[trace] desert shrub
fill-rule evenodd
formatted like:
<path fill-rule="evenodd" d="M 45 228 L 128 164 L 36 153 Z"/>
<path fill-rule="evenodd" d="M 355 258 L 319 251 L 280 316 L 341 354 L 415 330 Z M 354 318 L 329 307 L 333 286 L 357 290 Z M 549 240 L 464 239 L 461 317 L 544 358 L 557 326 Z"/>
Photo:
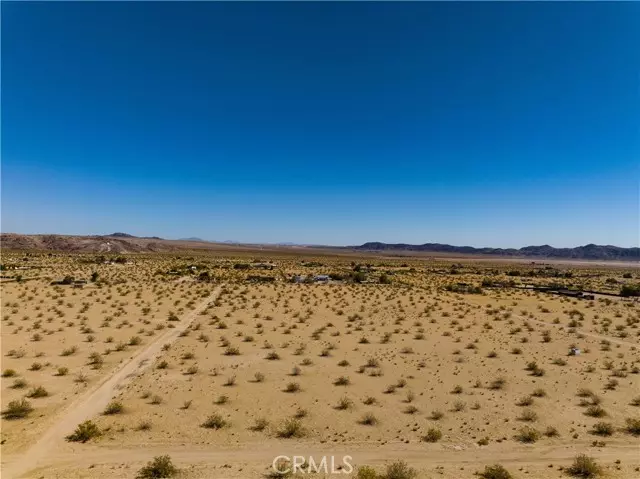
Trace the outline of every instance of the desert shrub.
<path fill-rule="evenodd" d="M 430 428 L 422 438 L 423 441 L 432 443 L 436 442 L 440 440 L 442 436 L 442 432 L 438 429 L 434 428 Z"/>
<path fill-rule="evenodd" d="M 530 427 L 524 427 L 518 431 L 515 437 L 518 441 L 525 443 L 532 443 L 537 441 L 540 437 L 540 433 L 536 430 Z"/>
<path fill-rule="evenodd" d="M 21 419 L 25 418 L 33 411 L 33 407 L 31 405 L 27 400 L 23 398 L 24 399 L 10 401 L 7 406 L 6 410 L 2 412 L 3 417 L 10 420 L 17 419 Z"/>
<path fill-rule="evenodd" d="M 518 419 L 522 421 L 528 422 L 532 422 L 537 420 L 537 413 L 530 409 L 528 409 L 523 411 L 521 415 Z"/>
<path fill-rule="evenodd" d="M 170 456 L 166 455 L 162 456 L 157 456 L 145 466 L 139 470 L 136 479 L 144 479 L 167 478 L 173 477 L 178 473 L 178 469 L 172 463 Z"/>
<path fill-rule="evenodd" d="M 610 423 L 602 422 L 595 423 L 590 433 L 597 435 L 602 436 L 611 436 L 614 432 L 614 426 Z"/>
<path fill-rule="evenodd" d="M 65 376 L 68 374 L 69 370 L 67 367 L 59 367 L 57 370 L 57 376 Z"/>
<path fill-rule="evenodd" d="M 484 471 L 478 473 L 478 476 L 484 479 L 512 479 L 513 477 L 502 465 L 498 464 L 493 465 L 485 467 Z"/>
<path fill-rule="evenodd" d="M 267 419 L 263 418 L 257 418 L 254 423 L 254 424 L 250 429 L 254 431 L 261 431 L 265 430 L 268 426 L 269 422 Z"/>
<path fill-rule="evenodd" d="M 207 418 L 202 424 L 201 426 L 205 428 L 218 430 L 228 426 L 229 425 L 228 421 L 223 418 L 220 414 L 214 413 Z"/>
<path fill-rule="evenodd" d="M 558 432 L 557 428 L 556 428 L 552 426 L 549 426 L 545 429 L 544 434 L 547 437 L 555 437 L 559 436 L 559 432 Z"/>
<path fill-rule="evenodd" d="M 96 424 L 89 420 L 87 420 L 77 426 L 74 432 L 70 435 L 66 437 L 66 440 L 72 442 L 80 442 L 84 443 L 94 438 L 100 437 L 102 433 Z"/>
<path fill-rule="evenodd" d="M 541 388 L 538 388 L 533 391 L 532 396 L 540 398 L 543 397 L 545 397 L 547 394 L 545 390 Z"/>
<path fill-rule="evenodd" d="M 371 413 L 367 413 L 357 422 L 362 425 L 376 425 L 378 422 L 377 418 Z"/>
<path fill-rule="evenodd" d="M 15 380 L 14 381 L 10 387 L 13 389 L 25 389 L 28 384 L 26 380 L 22 378 L 19 378 Z"/>
<path fill-rule="evenodd" d="M 601 473 L 601 468 L 597 464 L 594 459 L 588 456 L 582 454 L 577 456 L 574 460 L 573 464 L 567 469 L 567 473 L 574 477 L 589 478 L 598 477 Z"/>
<path fill-rule="evenodd" d="M 301 422 L 297 419 L 293 418 L 288 418 L 290 419 L 285 420 L 281 426 L 276 433 L 277 437 L 284 438 L 297 438 L 304 437 L 305 433 L 304 429 Z"/>
<path fill-rule="evenodd" d="M 142 420 L 136 427 L 137 430 L 140 431 L 146 431 L 151 429 L 152 428 L 152 424 L 151 421 L 147 420 Z"/>
<path fill-rule="evenodd" d="M 3 379 L 4 378 L 15 377 L 17 374 L 15 370 L 11 369 L 5 369 L 2 374 Z"/>
<path fill-rule="evenodd" d="M 506 383 L 506 379 L 501 377 L 497 378 L 490 383 L 489 388 L 489 389 L 494 390 L 499 390 L 503 389 Z"/>
<path fill-rule="evenodd" d="M 585 415 L 592 417 L 597 417 L 597 418 L 606 416 L 607 414 L 606 412 L 601 406 L 597 405 L 592 405 L 587 408 L 585 412 Z"/>
<path fill-rule="evenodd" d="M 280 358 L 280 357 L 277 352 L 273 351 L 272 351 L 268 353 L 266 357 L 267 360 L 279 360 Z"/>
<path fill-rule="evenodd" d="M 259 372 L 256 372 L 254 375 L 254 382 L 260 383 L 264 381 L 265 377 L 265 375 Z"/>
<path fill-rule="evenodd" d="M 525 396 L 516 402 L 517 407 L 518 406 L 531 406 L 534 402 L 533 398 L 530 396 Z"/>
<path fill-rule="evenodd" d="M 376 471 L 372 467 L 368 466 L 362 466 L 357 469 L 355 479 L 379 479 L 379 476 Z"/>
<path fill-rule="evenodd" d="M 431 415 L 430 418 L 430 419 L 434 420 L 438 420 L 442 418 L 444 415 L 444 413 L 438 410 L 434 410 Z"/>
<path fill-rule="evenodd" d="M 106 407 L 103 413 L 103 414 L 108 415 L 113 415 L 122 413 L 124 410 L 124 406 L 122 402 L 114 400 L 109 403 Z"/>
<path fill-rule="evenodd" d="M 385 472 L 380 479 L 413 479 L 417 477 L 417 472 L 414 468 L 409 467 L 407 463 L 403 461 L 396 461 L 392 463 L 387 465 Z"/>
<path fill-rule="evenodd" d="M 339 410 L 345 410 L 349 409 L 353 407 L 353 401 L 344 395 L 338 402 L 338 403 L 335 408 Z"/>
<path fill-rule="evenodd" d="M 625 422 L 626 422 L 626 427 L 625 429 L 628 433 L 636 436 L 640 435 L 640 418 L 627 418 Z"/>
<path fill-rule="evenodd" d="M 47 390 L 42 386 L 38 386 L 33 388 L 32 388 L 30 392 L 27 395 L 27 397 L 32 398 L 41 398 L 49 396 L 49 394 Z"/>
<path fill-rule="evenodd" d="M 335 380 L 333 384 L 337 386 L 345 386 L 350 384 L 350 381 L 348 377 L 344 376 L 340 376 Z"/>
<path fill-rule="evenodd" d="M 291 393 L 299 392 L 301 389 L 300 384 L 295 382 L 291 382 L 286 385 L 284 392 Z"/>

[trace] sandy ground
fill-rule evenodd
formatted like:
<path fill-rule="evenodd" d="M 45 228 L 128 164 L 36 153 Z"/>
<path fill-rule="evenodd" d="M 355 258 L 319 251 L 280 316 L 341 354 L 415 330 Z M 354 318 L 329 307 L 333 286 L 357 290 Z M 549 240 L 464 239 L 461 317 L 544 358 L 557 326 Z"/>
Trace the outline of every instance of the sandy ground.
<path fill-rule="evenodd" d="M 623 299 L 574 300 L 521 290 L 486 290 L 484 294 L 458 294 L 441 290 L 443 282 L 462 278 L 416 272 L 394 278 L 393 284 L 259 285 L 238 282 L 238 271 L 215 271 L 227 281 L 225 286 L 153 275 L 157 269 L 173 267 L 176 258 L 165 258 L 134 268 L 100 269 L 108 284 L 75 289 L 50 286 L 43 280 L 2 285 L 2 370 L 14 369 L 17 375 L 2 378 L 2 406 L 29 393 L 34 385 L 43 385 L 51 395 L 29 399 L 36 411 L 25 420 L 3 420 L 2 477 L 90 478 L 129 477 L 155 456 L 169 453 L 184 477 L 265 477 L 275 456 L 351 456 L 353 465 L 370 464 L 382 470 L 391 461 L 404 460 L 424 477 L 471 478 L 487 464 L 502 463 L 516 478 L 568 477 L 564 470 L 582 452 L 595 458 L 610 478 L 640 478 L 639 439 L 627 430 L 627 419 L 640 417 L 640 358 L 638 350 L 639 304 Z M 103 436 L 83 444 L 63 440 L 85 418 L 96 422 Z M 301 437 L 282 438 L 285 423 L 294 418 Z M 125 409 L 111 416 L 101 413 L 113 396 Z M 90 352 L 98 352 L 105 362 L 98 370 L 87 364 Z M 220 415 L 221 429 L 202 427 L 210 415 Z M 538 432 L 533 444 L 518 439 L 524 428 Z M 586 414 L 594 402 L 604 409 L 602 418 Z M 595 425 L 609 423 L 611 436 L 598 435 Z M 118 342 L 128 343 L 133 334 L 142 340 L 117 351 Z M 296 273 L 301 266 L 281 261 L 281 268 Z M 623 273 L 594 273 L 593 282 Z M 435 429 L 442 435 L 434 443 L 423 440 Z M 87 384 L 75 382 L 79 371 L 90 375 Z M 79 350 L 66 357 L 59 354 L 74 344 Z M 21 377 L 29 383 L 24 389 L 11 387 Z M 582 350 L 579 356 L 567 355 L 574 344 Z M 68 375 L 56 376 L 58 367 L 69 367 Z M 171 310 L 179 321 L 167 320 Z M 88 271 L 74 265 L 75 274 Z M 30 370 L 36 360 L 43 367 Z"/>

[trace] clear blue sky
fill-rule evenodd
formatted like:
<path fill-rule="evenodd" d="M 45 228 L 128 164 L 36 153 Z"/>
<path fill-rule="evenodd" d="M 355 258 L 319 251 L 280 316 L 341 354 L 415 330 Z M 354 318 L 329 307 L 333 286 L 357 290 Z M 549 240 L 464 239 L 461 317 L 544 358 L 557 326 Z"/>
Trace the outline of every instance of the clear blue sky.
<path fill-rule="evenodd" d="M 100 234 L 116 231 L 173 238 L 192 236 L 220 240 L 348 244 L 376 241 L 514 247 L 535 244 L 569 246 L 590 243 L 638 246 L 639 240 L 640 78 L 640 3 L 292 3 L 2 2 L 2 232 Z"/>

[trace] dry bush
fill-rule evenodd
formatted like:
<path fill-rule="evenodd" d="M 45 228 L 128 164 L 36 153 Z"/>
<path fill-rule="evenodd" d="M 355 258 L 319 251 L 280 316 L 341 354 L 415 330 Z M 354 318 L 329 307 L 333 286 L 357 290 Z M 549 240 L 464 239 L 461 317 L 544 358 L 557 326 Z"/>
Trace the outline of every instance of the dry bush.
<path fill-rule="evenodd" d="M 430 428 L 422 438 L 423 441 L 427 442 L 434 443 L 438 441 L 442 438 L 442 432 L 438 429 L 434 428 Z"/>
<path fill-rule="evenodd" d="M 33 410 L 33 408 L 27 400 L 23 398 L 24 399 L 10 401 L 6 409 L 2 412 L 2 416 L 6 419 L 12 420 L 17 419 L 22 419 L 28 417 Z"/>

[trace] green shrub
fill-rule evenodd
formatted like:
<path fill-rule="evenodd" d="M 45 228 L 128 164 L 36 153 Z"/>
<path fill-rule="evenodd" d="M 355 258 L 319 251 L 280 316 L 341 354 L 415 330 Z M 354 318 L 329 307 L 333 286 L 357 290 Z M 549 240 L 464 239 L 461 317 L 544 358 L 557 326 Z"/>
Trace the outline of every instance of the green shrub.
<path fill-rule="evenodd" d="M 170 457 L 167 455 L 162 456 L 157 456 L 138 472 L 136 479 L 144 479 L 167 478 L 173 477 L 177 474 L 178 470 L 173 464 Z"/>
<path fill-rule="evenodd" d="M 108 415 L 113 415 L 122 413 L 124 411 L 124 407 L 122 402 L 113 400 L 106 407 L 103 413 L 103 414 Z"/>
<path fill-rule="evenodd" d="M 77 426 L 74 432 L 70 435 L 66 437 L 66 440 L 72 442 L 80 442 L 84 443 L 94 438 L 100 437 L 102 433 L 96 424 L 89 420 L 87 420 Z"/>
<path fill-rule="evenodd" d="M 368 466 L 362 466 L 357 469 L 357 473 L 356 474 L 355 479 L 379 479 L 380 476 L 377 473 L 372 467 Z"/>
<path fill-rule="evenodd" d="M 478 473 L 478 476 L 484 479 L 512 479 L 513 477 L 502 465 L 498 464 L 493 465 L 485 467 L 484 471 Z"/>
<path fill-rule="evenodd" d="M 537 441 L 540 437 L 540 433 L 536 430 L 530 427 L 523 427 L 516 435 L 516 439 L 521 442 L 526 443 L 533 443 Z"/>

